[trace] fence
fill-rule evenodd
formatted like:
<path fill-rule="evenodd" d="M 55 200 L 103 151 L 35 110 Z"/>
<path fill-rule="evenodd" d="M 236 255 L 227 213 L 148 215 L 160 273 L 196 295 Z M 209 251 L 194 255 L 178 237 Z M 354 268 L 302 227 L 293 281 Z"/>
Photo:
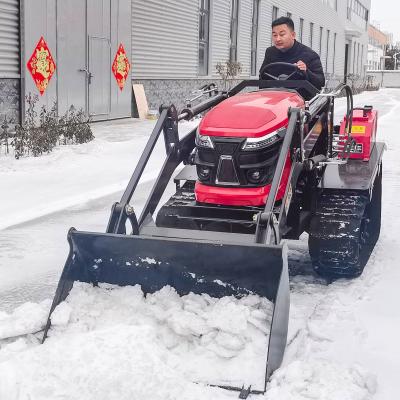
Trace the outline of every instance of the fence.
<path fill-rule="evenodd" d="M 396 88 L 400 88 L 400 70 L 370 70 L 372 71 L 367 71 L 367 75 L 368 77 L 372 77 L 376 83 L 379 87 Z"/>

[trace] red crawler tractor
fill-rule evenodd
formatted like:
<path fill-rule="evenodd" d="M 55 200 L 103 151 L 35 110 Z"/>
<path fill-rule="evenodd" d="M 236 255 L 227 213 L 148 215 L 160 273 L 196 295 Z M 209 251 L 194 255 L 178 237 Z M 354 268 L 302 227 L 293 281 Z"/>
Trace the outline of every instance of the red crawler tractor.
<path fill-rule="evenodd" d="M 229 295 L 239 296 L 254 293 L 267 298 L 274 304 L 267 354 L 265 385 L 271 374 L 281 363 L 286 342 L 289 310 L 289 292 L 287 246 L 285 239 L 298 239 L 304 231 L 309 234 L 309 250 L 314 268 L 318 273 L 331 278 L 358 276 L 362 271 L 378 238 L 380 229 L 382 162 L 384 144 L 376 141 L 377 112 L 370 106 L 354 110 L 351 89 L 341 84 L 335 91 L 319 93 L 308 81 L 289 79 L 298 72 L 292 64 L 267 65 L 262 72 L 262 80 L 244 81 L 228 92 L 215 93 L 215 87 L 209 88 L 212 96 L 196 106 L 184 109 L 179 116 L 174 106 L 160 108 L 160 116 L 121 200 L 113 206 L 106 233 L 81 232 L 71 228 L 69 233 L 70 253 L 62 274 L 51 311 L 66 298 L 76 280 L 97 284 L 103 282 L 119 285 L 141 285 L 143 292 L 153 292 L 167 285 L 173 286 L 179 294 L 204 293 L 217 297 Z M 141 176 L 161 132 L 163 132 L 167 156 L 139 218 L 129 203 L 138 185 Z M 191 117 L 206 112 L 198 128 L 180 139 L 177 121 Z M 334 101 L 341 92 L 347 97 L 347 111 L 340 126 L 334 124 Z M 176 192 L 162 207 L 158 207 L 162 196 L 171 178 L 176 183 Z M 266 389 L 253 390 L 244 382 L 247 388 L 227 387 L 239 390 L 242 399 L 250 393 L 261 393 Z M 279 68 L 280 76 L 274 76 L 270 71 Z M 184 168 L 174 174 L 183 162 Z M 125 230 L 129 221 L 131 232 Z M 150 258 L 156 262 L 144 262 Z M 50 326 L 50 317 L 45 336 Z"/>

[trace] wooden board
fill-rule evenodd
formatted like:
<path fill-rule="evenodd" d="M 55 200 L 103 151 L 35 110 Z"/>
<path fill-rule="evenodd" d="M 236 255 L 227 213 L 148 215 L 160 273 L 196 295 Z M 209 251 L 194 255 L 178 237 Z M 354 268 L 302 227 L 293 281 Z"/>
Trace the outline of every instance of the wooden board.
<path fill-rule="evenodd" d="M 147 117 L 149 109 L 145 93 L 144 86 L 141 84 L 132 84 L 133 91 L 137 109 L 138 113 L 140 119 L 144 119 Z"/>

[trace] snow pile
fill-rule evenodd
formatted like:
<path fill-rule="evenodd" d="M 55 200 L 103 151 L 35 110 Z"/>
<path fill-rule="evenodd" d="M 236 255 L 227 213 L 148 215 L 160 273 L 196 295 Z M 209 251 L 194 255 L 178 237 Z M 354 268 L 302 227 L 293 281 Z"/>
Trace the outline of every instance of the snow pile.
<path fill-rule="evenodd" d="M 39 331 L 44 327 L 47 319 L 50 307 L 50 300 L 46 300 L 38 304 L 30 302 L 25 303 L 15 309 L 12 313 L 8 313 L 0 311 L 0 341 L 9 338 Z"/>
<path fill-rule="evenodd" d="M 311 277 L 305 277 L 298 276 L 292 278 L 291 303 L 291 314 L 289 338 L 283 366 L 273 375 L 266 394 L 267 400 L 303 400 L 307 399 L 330 400 L 368 400 L 374 398 L 378 390 L 378 378 L 365 367 L 365 363 L 361 366 L 363 352 L 368 351 L 364 346 L 366 331 L 356 312 L 357 301 L 362 300 L 369 287 L 369 279 L 362 278 L 350 281 L 342 280 L 329 284 L 322 280 L 318 283 L 309 281 Z"/>
<path fill-rule="evenodd" d="M 224 399 L 224 393 L 217 394 L 217 390 L 188 382 L 178 371 L 174 371 L 165 361 L 168 357 L 167 352 L 157 345 L 156 333 L 149 327 L 130 327 L 118 325 L 82 334 L 69 334 L 47 342 L 43 345 L 22 351 L 11 359 L 0 364 L 0 398 L 7 400 L 56 400 L 60 399 L 77 400 L 129 400 L 133 399 L 150 400 L 179 399 L 201 399 L 205 394 L 209 398 Z M 20 344 L 21 351 L 25 345 Z"/>
<path fill-rule="evenodd" d="M 196 398 L 196 394 L 202 388 L 203 397 L 209 388 L 195 382 L 236 385 L 252 384 L 254 389 L 263 389 L 272 306 L 268 300 L 252 295 L 238 299 L 231 297 L 216 299 L 204 294 L 200 295 L 191 294 L 180 297 L 170 286 L 145 297 L 139 286 L 116 287 L 104 284 L 97 288 L 81 283 L 75 283 L 74 287 L 66 301 L 58 306 L 52 316 L 52 328 L 44 345 L 32 347 L 25 338 L 5 346 L 0 351 L 0 386 L 5 393 L 14 393 L 12 388 L 20 387 L 20 393 L 11 398 L 23 399 L 22 393 L 30 393 L 33 399 L 49 398 L 120 399 Z M 221 389 L 221 396 L 228 396 Z"/>

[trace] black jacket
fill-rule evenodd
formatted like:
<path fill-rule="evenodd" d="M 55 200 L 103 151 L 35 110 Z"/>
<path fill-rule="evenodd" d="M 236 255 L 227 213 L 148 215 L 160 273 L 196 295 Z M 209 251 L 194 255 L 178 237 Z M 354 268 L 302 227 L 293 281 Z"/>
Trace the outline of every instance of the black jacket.
<path fill-rule="evenodd" d="M 325 83 L 325 78 L 320 58 L 318 54 L 310 48 L 296 41 L 295 41 L 293 46 L 288 50 L 284 52 L 273 46 L 266 49 L 264 60 L 260 70 L 267 64 L 274 62 L 280 62 L 295 63 L 301 60 L 306 64 L 307 68 L 306 75 L 306 79 L 318 89 L 321 89 Z"/>

